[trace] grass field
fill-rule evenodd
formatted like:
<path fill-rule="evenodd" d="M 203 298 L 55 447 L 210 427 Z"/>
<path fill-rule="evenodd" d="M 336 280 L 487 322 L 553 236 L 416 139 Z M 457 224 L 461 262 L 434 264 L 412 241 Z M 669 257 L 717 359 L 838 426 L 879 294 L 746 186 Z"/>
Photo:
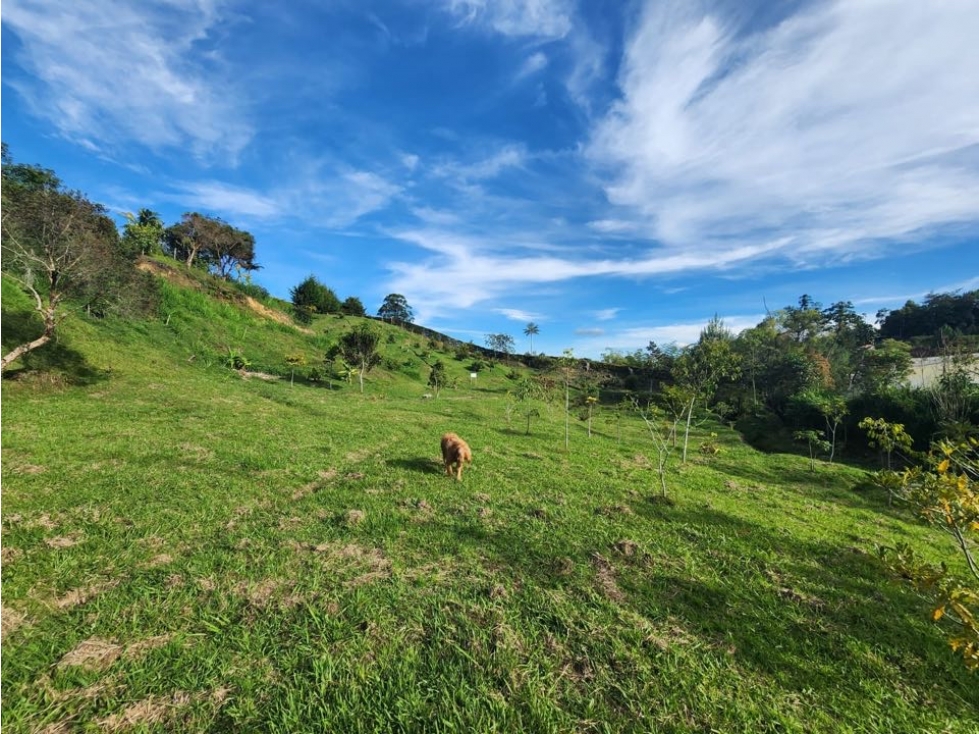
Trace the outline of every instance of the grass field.
<path fill-rule="evenodd" d="M 495 367 L 470 386 L 466 364 L 444 356 L 456 385 L 437 400 L 421 399 L 428 370 L 409 363 L 418 339 L 386 326 L 385 356 L 400 369 L 371 372 L 363 396 L 354 385 L 245 379 L 220 364 L 222 353 L 238 349 L 269 370 L 289 351 L 318 355 L 332 332 L 357 320 L 318 320 L 309 335 L 227 304 L 217 306 L 173 286 L 169 321 L 139 325 L 71 319 L 49 361 L 85 379 L 24 375 L 3 385 L 3 627 L 2 705 L 4 732 L 131 731 L 548 732 L 979 732 L 979 682 L 952 654 L 922 600 L 884 576 L 873 556 L 877 544 L 905 540 L 935 560 L 953 557 L 950 542 L 900 515 L 877 496 L 853 490 L 861 470 L 823 463 L 810 473 L 808 456 L 758 453 L 719 425 L 720 455 L 669 468 L 670 501 L 660 500 L 652 446 L 638 418 L 596 419 L 591 439 L 580 421 L 571 423 L 570 451 L 564 452 L 564 409 L 543 404 L 528 436 L 519 415 L 506 423 L 507 367 Z M 447 429 L 468 438 L 476 459 L 459 484 L 441 474 L 437 439 Z M 18 300 L 4 288 L 4 332 Z"/>

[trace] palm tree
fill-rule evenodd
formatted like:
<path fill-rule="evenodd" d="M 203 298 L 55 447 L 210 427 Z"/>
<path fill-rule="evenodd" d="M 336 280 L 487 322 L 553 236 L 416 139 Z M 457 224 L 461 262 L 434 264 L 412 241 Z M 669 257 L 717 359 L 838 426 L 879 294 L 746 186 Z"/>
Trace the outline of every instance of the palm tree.
<path fill-rule="evenodd" d="M 529 322 L 526 326 L 524 330 L 524 334 L 530 337 L 530 353 L 533 354 L 533 336 L 539 333 L 539 328 L 537 324 L 533 322 Z"/>

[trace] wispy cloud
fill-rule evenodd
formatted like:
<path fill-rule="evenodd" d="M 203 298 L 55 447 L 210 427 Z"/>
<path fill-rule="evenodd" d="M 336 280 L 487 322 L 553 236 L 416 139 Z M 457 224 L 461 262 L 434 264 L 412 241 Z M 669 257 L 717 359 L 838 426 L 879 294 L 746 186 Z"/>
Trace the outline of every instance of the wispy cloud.
<path fill-rule="evenodd" d="M 521 167 L 528 161 L 528 153 L 526 148 L 523 144 L 507 143 L 485 156 L 476 160 L 468 162 L 463 162 L 455 160 L 442 162 L 433 168 L 433 174 L 440 177 L 457 179 L 462 182 L 479 181 L 496 177 L 508 169 Z"/>
<path fill-rule="evenodd" d="M 175 183 L 173 191 L 160 194 L 161 198 L 177 202 L 187 207 L 225 217 L 270 221 L 290 219 L 298 220 L 310 225 L 331 228 L 345 228 L 366 215 L 383 209 L 402 191 L 400 186 L 373 172 L 357 170 L 324 171 L 314 168 L 303 172 L 286 186 L 263 190 L 236 186 L 218 181 L 190 181 Z"/>
<path fill-rule="evenodd" d="M 445 8 L 462 24 L 484 27 L 506 36 L 523 37 L 561 38 L 571 30 L 571 6 L 569 0 L 446 0 Z"/>
<path fill-rule="evenodd" d="M 63 136 L 90 148 L 108 149 L 110 155 L 121 141 L 134 141 L 153 149 L 183 148 L 203 158 L 217 156 L 233 160 L 254 135 L 247 110 L 217 55 L 199 52 L 212 32 L 223 21 L 220 1 L 196 0 L 166 4 L 132 3 L 121 0 L 76 0 L 66 3 L 55 0 L 8 0 L 3 7 L 3 26 L 16 34 L 21 42 L 17 52 L 23 66 L 34 74 L 32 79 L 17 78 L 13 83 L 35 114 L 50 121 Z"/>
<path fill-rule="evenodd" d="M 608 308 L 595 311 L 593 315 L 595 319 L 601 321 L 606 321 L 614 319 L 616 316 L 622 309 L 618 308 Z"/>
<path fill-rule="evenodd" d="M 395 292 L 410 294 L 412 299 L 426 303 L 425 317 L 432 317 L 456 308 L 464 308 L 510 293 L 524 292 L 530 287 L 592 277 L 638 277 L 690 271 L 729 268 L 784 246 L 784 242 L 779 240 L 758 245 L 733 248 L 721 253 L 688 251 L 678 252 L 649 249 L 640 257 L 624 258 L 594 258 L 588 251 L 566 247 L 562 249 L 550 247 L 547 242 L 536 244 L 532 237 L 485 238 L 437 228 L 390 230 L 391 237 L 427 250 L 431 255 L 420 260 L 391 262 L 387 264 L 392 274 L 390 286 Z"/>
<path fill-rule="evenodd" d="M 634 327 L 613 331 L 602 331 L 598 338 L 580 342 L 575 344 L 575 350 L 584 353 L 599 353 L 607 348 L 616 349 L 633 349 L 653 341 L 660 345 L 673 344 L 683 346 L 695 343 L 711 317 L 706 317 L 702 320 L 651 326 Z M 755 327 L 764 317 L 763 313 L 756 315 L 734 315 L 721 318 L 725 327 L 735 334 L 747 328 Z M 588 336 L 593 334 L 581 334 L 589 330 L 576 330 L 576 334 Z"/>
<path fill-rule="evenodd" d="M 834 1 L 816 4 L 768 29 L 745 29 L 719 12 L 702 13 L 703 3 L 671 0 L 647 3 L 637 29 L 628 40 L 618 79 L 622 96 L 596 128 L 588 152 L 598 168 L 606 173 L 608 198 L 642 223 L 648 236 L 672 245 L 724 251 L 733 235 L 737 246 L 770 238 L 773 231 L 792 232 L 792 247 L 784 253 L 808 263 L 861 255 L 865 247 L 886 238 L 899 242 L 944 224 L 979 220 L 979 170 L 962 162 L 974 160 L 979 138 L 979 76 L 963 70 L 979 67 L 979 15 L 971 3 L 943 0 L 926 4 Z"/>
<path fill-rule="evenodd" d="M 525 323 L 539 321 L 543 320 L 542 315 L 531 312 L 525 310 L 509 308 L 497 308 L 492 310 L 508 318 L 508 319 Z"/>
<path fill-rule="evenodd" d="M 538 73 L 546 68 L 548 64 L 548 57 L 542 52 L 538 51 L 526 58 L 517 73 L 516 80 L 519 81 Z"/>

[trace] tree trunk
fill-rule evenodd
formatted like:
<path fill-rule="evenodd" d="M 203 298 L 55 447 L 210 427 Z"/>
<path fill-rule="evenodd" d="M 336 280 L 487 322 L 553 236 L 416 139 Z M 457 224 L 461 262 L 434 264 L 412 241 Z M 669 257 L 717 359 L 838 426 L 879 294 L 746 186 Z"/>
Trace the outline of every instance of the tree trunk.
<path fill-rule="evenodd" d="M 687 456 L 688 442 L 692 416 L 692 412 L 695 402 L 696 397 L 693 397 L 690 402 L 687 408 L 687 416 L 682 456 L 682 463 L 686 464 Z"/>
<path fill-rule="evenodd" d="M 44 345 L 52 339 L 55 328 L 55 312 L 53 308 L 40 310 L 44 320 L 44 330 L 41 336 L 30 342 L 18 346 L 5 355 L 0 360 L 0 371 L 4 370 L 13 362 L 25 354 Z"/>

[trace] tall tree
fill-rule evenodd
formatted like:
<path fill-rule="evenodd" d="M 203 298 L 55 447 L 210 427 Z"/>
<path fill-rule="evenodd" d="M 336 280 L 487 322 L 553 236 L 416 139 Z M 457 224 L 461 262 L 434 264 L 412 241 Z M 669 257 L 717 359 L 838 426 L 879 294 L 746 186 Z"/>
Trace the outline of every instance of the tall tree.
<path fill-rule="evenodd" d="M 386 296 L 381 306 L 378 311 L 378 317 L 392 321 L 413 322 L 414 318 L 414 314 L 405 297 L 400 294 L 393 293 Z"/>
<path fill-rule="evenodd" d="M 539 334 L 539 326 L 533 322 L 529 322 L 524 329 L 524 334 L 530 337 L 530 353 L 533 354 L 533 337 Z"/>

